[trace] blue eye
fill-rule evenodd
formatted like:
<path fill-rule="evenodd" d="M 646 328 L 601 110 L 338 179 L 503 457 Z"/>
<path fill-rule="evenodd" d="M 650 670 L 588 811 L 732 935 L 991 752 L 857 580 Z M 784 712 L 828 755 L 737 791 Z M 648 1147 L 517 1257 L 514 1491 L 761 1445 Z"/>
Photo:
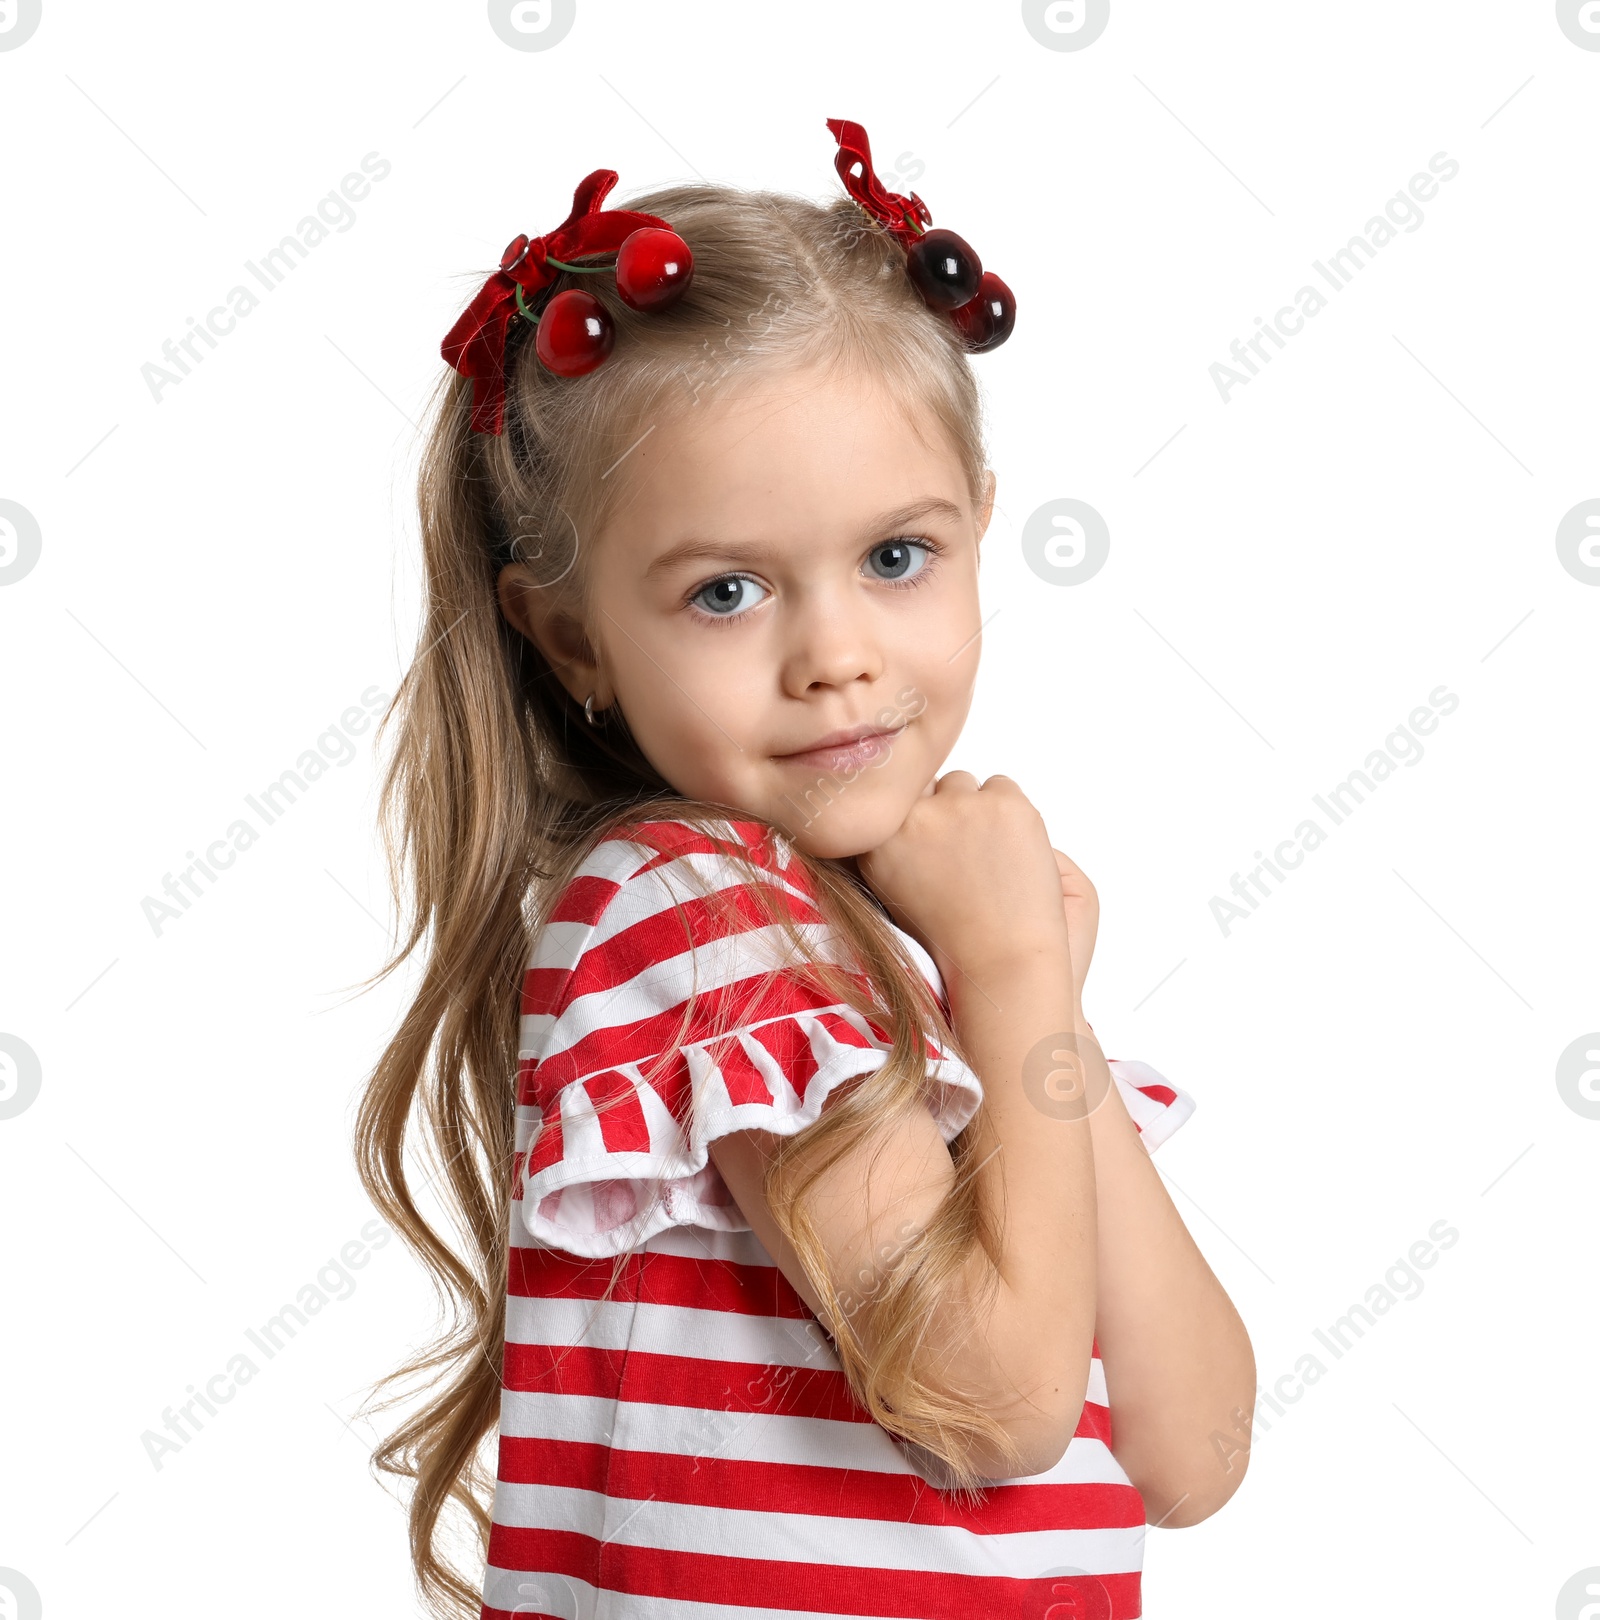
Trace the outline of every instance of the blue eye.
<path fill-rule="evenodd" d="M 868 557 L 868 562 L 876 577 L 887 580 L 902 580 L 917 574 L 927 563 L 930 552 L 928 547 L 918 542 L 897 538 L 874 547 Z"/>
<path fill-rule="evenodd" d="M 749 577 L 729 575 L 716 580 L 701 588 L 691 599 L 694 604 L 712 615 L 725 618 L 736 616 L 754 606 L 768 594 L 765 587 Z"/>

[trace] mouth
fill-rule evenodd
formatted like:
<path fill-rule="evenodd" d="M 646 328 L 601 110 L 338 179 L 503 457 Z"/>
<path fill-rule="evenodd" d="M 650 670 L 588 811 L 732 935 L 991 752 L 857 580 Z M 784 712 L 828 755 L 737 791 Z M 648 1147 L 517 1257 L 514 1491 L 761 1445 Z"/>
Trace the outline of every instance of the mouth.
<path fill-rule="evenodd" d="M 799 750 L 772 756 L 780 763 L 810 769 L 836 772 L 847 768 L 876 763 L 886 756 L 895 741 L 905 729 L 903 725 L 892 729 L 864 726 L 833 732 Z"/>

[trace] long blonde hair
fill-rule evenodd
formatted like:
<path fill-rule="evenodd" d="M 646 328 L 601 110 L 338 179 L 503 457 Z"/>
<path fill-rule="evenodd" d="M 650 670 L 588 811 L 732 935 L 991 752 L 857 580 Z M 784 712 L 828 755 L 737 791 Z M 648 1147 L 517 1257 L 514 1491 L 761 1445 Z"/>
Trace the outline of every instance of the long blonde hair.
<path fill-rule="evenodd" d="M 372 1455 L 380 1471 L 412 1481 L 409 1540 L 420 1591 L 434 1615 L 476 1617 L 481 1588 L 450 1566 L 441 1515 L 452 1500 L 467 1516 L 486 1556 L 495 1473 L 485 1449 L 499 1416 L 521 979 L 541 917 L 600 837 L 633 823 L 674 817 L 716 828 L 747 811 L 682 800 L 644 758 L 613 709 L 605 726 L 589 726 L 538 650 L 504 620 L 496 599 L 498 570 L 519 561 L 583 617 L 586 536 L 599 532 L 624 480 L 608 476 L 649 422 L 692 406 L 732 371 L 811 364 L 864 367 L 948 439 L 976 504 L 986 471 L 980 394 L 958 334 L 914 292 L 900 245 L 845 196 L 830 203 L 711 185 L 679 185 L 636 196 L 625 205 L 666 218 L 691 246 L 696 269 L 689 291 L 668 310 L 644 316 L 627 307 L 604 275 L 563 275 L 604 302 L 618 330 L 613 354 L 590 376 L 564 380 L 543 369 L 525 336 L 510 358 L 504 435 L 470 432 L 471 383 L 446 370 L 432 405 L 419 482 L 425 601 L 415 657 L 379 730 L 395 729 L 379 810 L 405 935 L 373 984 L 422 948 L 417 992 L 366 1086 L 354 1131 L 357 1168 L 374 1203 L 420 1258 L 452 1313 L 436 1340 L 375 1387 L 420 1378 L 425 1398 Z M 842 1155 L 927 1103 L 927 1039 L 958 1053 L 953 1031 L 871 895 L 845 867 L 792 851 L 857 976 L 817 963 L 822 976 L 893 1038 L 884 1067 L 838 1095 L 815 1125 L 782 1143 L 767 1173 L 766 1198 L 821 1300 L 843 1373 L 859 1403 L 959 1493 L 981 1488 L 964 1455 L 974 1440 L 1018 1456 L 998 1422 L 927 1376 L 925 1340 L 975 1244 L 998 1253 L 975 1180 L 976 1121 L 951 1142 L 956 1184 L 925 1232 L 878 1274 L 858 1280 L 869 1300 L 876 1352 L 869 1357 L 853 1322 L 863 1296 L 836 1287 L 807 1211 L 807 1190 Z M 419 1212 L 403 1151 L 413 1120 L 435 1166 L 433 1180 L 462 1241 L 460 1253 Z M 816 958 L 774 896 L 774 920 L 790 931 L 796 962 Z"/>

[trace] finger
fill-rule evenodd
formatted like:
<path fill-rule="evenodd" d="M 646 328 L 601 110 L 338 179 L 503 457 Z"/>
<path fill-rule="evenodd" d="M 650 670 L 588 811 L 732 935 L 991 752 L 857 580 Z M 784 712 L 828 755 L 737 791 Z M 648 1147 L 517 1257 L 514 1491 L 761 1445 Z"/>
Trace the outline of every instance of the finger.
<path fill-rule="evenodd" d="M 1072 859 L 1059 850 L 1052 849 L 1060 874 L 1064 877 L 1084 877 L 1082 870 Z"/>
<path fill-rule="evenodd" d="M 936 792 L 972 792 L 978 789 L 977 779 L 971 772 L 957 770 L 949 772 L 937 779 L 935 786 Z"/>

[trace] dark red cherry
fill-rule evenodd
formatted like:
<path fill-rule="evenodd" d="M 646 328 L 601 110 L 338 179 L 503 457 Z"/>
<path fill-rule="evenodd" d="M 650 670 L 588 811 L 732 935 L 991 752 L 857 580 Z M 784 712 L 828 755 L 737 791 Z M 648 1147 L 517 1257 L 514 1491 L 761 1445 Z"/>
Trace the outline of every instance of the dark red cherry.
<path fill-rule="evenodd" d="M 663 228 L 645 227 L 633 231 L 621 244 L 616 259 L 616 288 L 623 302 L 636 310 L 652 312 L 666 307 L 676 301 L 688 287 L 693 277 L 693 258 L 687 243 L 675 232 Z"/>
<path fill-rule="evenodd" d="M 908 252 L 907 261 L 908 273 L 927 304 L 936 309 L 949 310 L 967 304 L 978 292 L 983 272 L 980 258 L 963 238 L 950 230 L 934 229 L 921 235 Z"/>
<path fill-rule="evenodd" d="M 1014 328 L 1016 308 L 1015 298 L 1005 283 L 992 272 L 984 272 L 977 295 L 969 302 L 951 311 L 951 317 L 960 331 L 969 352 L 984 352 L 996 348 L 1008 338 Z"/>
<path fill-rule="evenodd" d="M 537 356 L 547 369 L 562 377 L 576 377 L 592 371 L 609 355 L 615 340 L 615 327 L 610 315 L 597 298 L 581 288 L 568 288 L 553 296 L 540 313 L 535 334 Z"/>

